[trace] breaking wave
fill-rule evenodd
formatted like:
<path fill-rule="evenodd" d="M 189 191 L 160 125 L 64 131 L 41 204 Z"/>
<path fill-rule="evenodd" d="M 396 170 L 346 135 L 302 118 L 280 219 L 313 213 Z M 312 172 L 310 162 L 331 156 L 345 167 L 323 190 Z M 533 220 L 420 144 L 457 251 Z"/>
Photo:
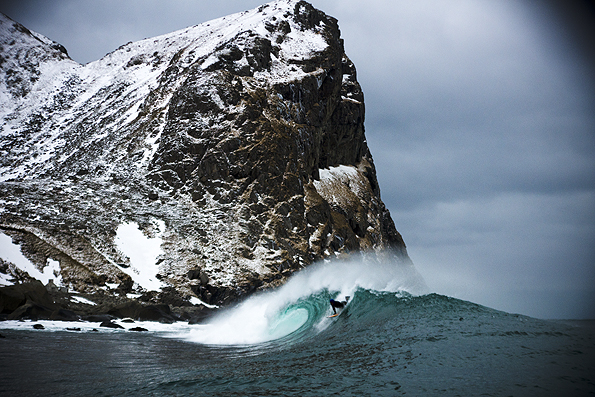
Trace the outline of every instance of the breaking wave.
<path fill-rule="evenodd" d="M 198 325 L 186 333 L 176 335 L 184 340 L 207 345 L 224 345 L 239 346 L 243 345 L 276 346 L 294 343 L 317 334 L 339 319 L 327 318 L 332 312 L 328 299 L 344 300 L 348 296 L 352 297 L 340 317 L 346 314 L 358 313 L 366 304 L 366 300 L 380 293 L 401 296 L 419 295 L 427 292 L 424 281 L 411 264 L 404 263 L 369 261 L 363 259 L 348 261 L 319 263 L 297 273 L 284 285 L 276 290 L 255 295 L 238 305 L 218 314 L 206 324 Z"/>

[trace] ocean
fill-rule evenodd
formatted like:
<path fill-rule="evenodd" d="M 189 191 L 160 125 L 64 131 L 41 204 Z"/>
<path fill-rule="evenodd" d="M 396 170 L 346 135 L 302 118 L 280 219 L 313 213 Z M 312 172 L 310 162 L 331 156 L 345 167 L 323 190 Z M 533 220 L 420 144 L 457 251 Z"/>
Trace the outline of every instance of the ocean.
<path fill-rule="evenodd" d="M 235 307 L 224 310 L 204 324 L 121 323 L 126 329 L 106 329 L 92 323 L 26 322 L 5 321 L 0 324 L 0 396 L 424 396 L 595 396 L 595 321 L 542 320 L 495 310 L 469 302 L 433 293 L 413 294 L 401 274 L 381 272 L 382 278 L 372 269 L 353 264 L 339 267 L 318 266 L 303 272 L 278 290 L 253 296 Z M 330 318 L 329 298 L 341 299 L 351 297 L 338 317 Z M 132 332 L 127 329 L 138 326 L 146 327 L 149 332 Z M 33 330 L 33 324 L 43 324 L 44 330 Z"/>

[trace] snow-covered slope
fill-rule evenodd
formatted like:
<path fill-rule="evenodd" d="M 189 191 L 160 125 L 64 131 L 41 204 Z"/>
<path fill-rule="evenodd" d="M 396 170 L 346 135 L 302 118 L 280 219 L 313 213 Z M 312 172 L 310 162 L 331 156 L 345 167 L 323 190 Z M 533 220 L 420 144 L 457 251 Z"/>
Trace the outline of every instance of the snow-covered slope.
<path fill-rule="evenodd" d="M 0 172 L 2 180 L 37 178 L 48 173 L 65 162 L 83 145 L 102 146 L 110 153 L 112 148 L 101 144 L 106 138 L 112 140 L 120 128 L 133 124 L 141 114 L 146 97 L 155 90 L 159 90 L 160 101 L 152 105 L 166 111 L 169 100 L 181 82 L 186 79 L 184 70 L 197 65 L 204 70 L 219 62 L 221 46 L 233 41 L 237 42 L 239 50 L 244 51 L 250 43 L 249 36 L 274 40 L 280 34 L 268 31 L 264 21 L 284 18 L 283 14 L 292 13 L 296 2 L 280 1 L 263 8 L 233 15 L 162 36 L 124 45 L 101 59 L 82 66 L 66 58 L 49 39 L 29 31 L 2 15 L 1 20 L 2 70 L 6 77 L 2 82 L 1 99 L 3 166 Z M 270 82 L 295 80 L 306 75 L 301 68 L 289 68 L 287 62 L 299 61 L 325 49 L 327 45 L 322 34 L 323 26 L 304 31 L 290 18 L 286 20 L 289 32 L 278 46 L 278 54 L 272 56 L 270 69 L 254 73 L 254 79 L 266 79 Z M 249 69 L 251 60 L 245 52 L 234 64 Z M 94 161 L 110 168 L 113 154 L 101 153 L 103 162 Z M 16 148 L 10 137 L 26 135 L 28 139 Z M 147 155 L 143 157 L 149 159 L 155 136 L 146 145 Z M 93 132 L 81 137 L 80 130 L 85 127 L 85 132 Z M 217 94 L 213 92 L 213 99 L 217 102 Z M 77 145 L 72 145 L 73 138 L 77 141 Z"/>
<path fill-rule="evenodd" d="M 403 242 L 381 200 L 372 159 L 365 141 L 363 96 L 352 63 L 344 53 L 337 21 L 303 1 L 281 0 L 250 10 L 161 36 L 124 45 L 97 61 L 82 66 L 71 60 L 63 47 L 0 14 L 0 225 L 40 271 L 52 260 L 59 261 L 63 283 L 77 290 L 112 289 L 122 292 L 147 292 L 147 285 L 173 287 L 183 298 L 197 297 L 209 303 L 219 303 L 262 286 L 274 285 L 293 271 L 322 258 L 348 254 L 354 251 L 379 252 L 390 247 L 401 260 L 408 261 Z M 141 282 L 140 273 L 117 232 L 125 225 L 137 225 L 149 240 L 160 242 L 155 263 L 146 264 L 157 269 L 154 277 Z M 12 273 L 2 279 L 23 277 Z"/>

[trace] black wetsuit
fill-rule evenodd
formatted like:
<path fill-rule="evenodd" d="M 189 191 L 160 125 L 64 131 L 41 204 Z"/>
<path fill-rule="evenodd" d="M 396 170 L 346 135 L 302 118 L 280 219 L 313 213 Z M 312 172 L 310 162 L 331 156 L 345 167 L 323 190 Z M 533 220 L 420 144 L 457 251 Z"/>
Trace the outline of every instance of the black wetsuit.
<path fill-rule="evenodd" d="M 342 309 L 343 308 L 344 308 L 347 302 L 345 301 L 339 302 L 341 301 L 336 301 L 332 299 L 330 299 L 330 303 L 333 310 L 334 314 L 336 314 L 336 308 Z"/>

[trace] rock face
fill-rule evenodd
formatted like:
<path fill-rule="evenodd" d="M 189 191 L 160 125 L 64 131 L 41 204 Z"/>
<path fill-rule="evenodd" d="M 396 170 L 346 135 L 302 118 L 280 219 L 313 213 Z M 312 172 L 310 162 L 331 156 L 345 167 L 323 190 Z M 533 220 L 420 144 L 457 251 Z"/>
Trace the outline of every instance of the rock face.
<path fill-rule="evenodd" d="M 101 289 L 122 295 L 136 291 L 155 303 L 166 297 L 186 302 L 194 296 L 209 304 L 224 304 L 245 293 L 279 284 L 292 272 L 321 259 L 361 252 L 379 256 L 389 251 L 406 265 L 410 265 L 402 239 L 381 199 L 374 166 L 364 133 L 364 100 L 354 65 L 345 54 L 337 21 L 303 1 L 281 0 L 253 10 L 198 25 L 178 32 L 124 45 L 98 61 L 82 66 L 71 60 L 62 46 L 0 15 L 0 228 L 40 272 L 52 261 L 59 262 L 59 282 L 79 292 L 93 292 Z M 123 224 L 139 229 L 159 250 L 151 260 L 135 261 L 122 235 Z M 12 263 L 1 262 L 4 280 L 29 281 Z M 136 276 L 149 270 L 156 293 Z"/>

